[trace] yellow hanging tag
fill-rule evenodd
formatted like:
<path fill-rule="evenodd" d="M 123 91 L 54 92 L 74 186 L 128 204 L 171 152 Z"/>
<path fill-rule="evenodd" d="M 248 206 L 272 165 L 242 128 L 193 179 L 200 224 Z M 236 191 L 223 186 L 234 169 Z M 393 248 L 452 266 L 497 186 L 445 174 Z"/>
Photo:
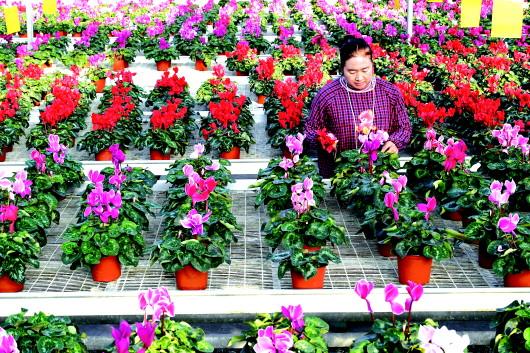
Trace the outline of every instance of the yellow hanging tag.
<path fill-rule="evenodd" d="M 494 0 L 492 12 L 492 20 L 491 37 L 512 38 L 521 38 L 522 36 L 523 15 L 524 11 L 524 3 L 520 0 Z"/>
<path fill-rule="evenodd" d="M 4 7 L 3 9 L 6 26 L 7 29 L 6 34 L 10 34 L 15 33 L 20 31 L 20 23 L 19 14 L 17 6 L 12 6 L 8 7 Z"/>
<path fill-rule="evenodd" d="M 462 0 L 461 5 L 461 12 L 460 27 L 464 28 L 469 27 L 478 27 L 480 24 L 480 19 L 482 3 L 482 0 Z"/>
<path fill-rule="evenodd" d="M 43 14 L 50 15 L 58 14 L 57 13 L 57 0 L 43 0 L 43 3 L 42 8 Z"/>

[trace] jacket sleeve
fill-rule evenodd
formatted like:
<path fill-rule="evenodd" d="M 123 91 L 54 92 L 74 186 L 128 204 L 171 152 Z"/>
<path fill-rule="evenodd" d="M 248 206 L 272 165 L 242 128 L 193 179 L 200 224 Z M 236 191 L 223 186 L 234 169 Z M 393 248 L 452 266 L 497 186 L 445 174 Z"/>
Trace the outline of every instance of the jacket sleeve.
<path fill-rule="evenodd" d="M 400 150 L 407 147 L 411 137 L 412 129 L 410 121 L 403 97 L 400 91 L 396 87 L 391 108 L 391 123 L 390 127 L 389 140 L 393 142 L 397 147 Z"/>

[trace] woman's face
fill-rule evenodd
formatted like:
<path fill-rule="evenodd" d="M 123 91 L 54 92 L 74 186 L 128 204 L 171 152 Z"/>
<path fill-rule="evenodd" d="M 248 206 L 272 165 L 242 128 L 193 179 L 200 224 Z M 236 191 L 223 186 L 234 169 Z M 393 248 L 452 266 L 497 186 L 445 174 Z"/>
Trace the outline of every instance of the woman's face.
<path fill-rule="evenodd" d="M 374 75 L 373 65 L 371 60 L 369 56 L 353 56 L 346 61 L 344 66 L 343 73 L 348 83 L 352 87 L 357 90 L 363 90 L 368 86 Z"/>

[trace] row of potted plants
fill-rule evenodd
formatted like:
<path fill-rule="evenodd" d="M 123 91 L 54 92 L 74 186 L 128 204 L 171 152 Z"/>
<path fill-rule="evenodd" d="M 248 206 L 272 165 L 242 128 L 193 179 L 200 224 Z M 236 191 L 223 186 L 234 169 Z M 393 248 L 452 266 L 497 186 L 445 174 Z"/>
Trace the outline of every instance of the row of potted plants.
<path fill-rule="evenodd" d="M 15 292 L 20 291 L 24 288 L 25 274 L 27 266 L 38 267 L 41 248 L 47 243 L 47 237 L 46 230 L 54 223 L 58 223 L 60 215 L 57 210 L 59 200 L 65 197 L 67 189 L 71 186 L 79 186 L 84 178 L 81 164 L 66 157 L 67 149 L 65 145 L 60 143 L 58 135 L 49 135 L 47 148 L 41 151 L 33 150 L 25 170 L 20 170 L 13 176 L 9 176 L 4 172 L 0 177 L 0 219 L 1 237 L 0 246 L 3 250 L 0 262 L 0 292 Z"/>
<path fill-rule="evenodd" d="M 375 317 L 370 296 L 375 284 L 361 279 L 355 286 L 355 292 L 359 299 L 365 301 L 372 321 L 370 331 L 355 340 L 349 349 L 350 353 L 369 352 L 374 350 L 400 352 L 467 352 L 470 341 L 469 335 L 461 335 L 429 318 L 420 323 L 412 320 L 412 307 L 424 296 L 422 286 L 410 281 L 406 287 L 407 297 L 404 302 L 400 298 L 399 288 L 392 284 L 385 285 L 384 300 L 389 303 L 391 318 Z M 190 350 L 207 353 L 213 352 L 214 348 L 201 328 L 196 328 L 183 321 L 178 322 L 174 319 L 177 309 L 165 287 L 141 291 L 138 296 L 139 307 L 144 313 L 143 321 L 132 324 L 122 320 L 120 326 L 112 328 L 113 345 L 105 351 L 118 353 L 139 352 L 168 352 L 178 350 Z M 326 337 L 330 325 L 319 317 L 305 314 L 301 305 L 282 306 L 281 312 L 258 314 L 255 319 L 247 323 L 248 328 L 229 340 L 228 347 L 244 342 L 242 351 L 260 353 L 277 351 L 302 353 L 315 352 L 328 352 Z M 24 308 L 21 312 L 8 316 L 0 328 L 0 348 L 7 353 L 32 353 L 36 347 L 43 352 L 72 352 L 81 353 L 89 351 L 85 344 L 86 337 L 68 318 L 58 317 L 41 312 L 28 316 Z M 493 325 L 496 331 L 489 348 L 494 352 L 514 351 L 526 344 L 527 340 L 529 304 L 517 301 L 498 310 Z M 401 319 L 402 314 L 407 314 L 407 318 Z M 53 329 L 43 329 L 41 327 L 53 327 Z"/>

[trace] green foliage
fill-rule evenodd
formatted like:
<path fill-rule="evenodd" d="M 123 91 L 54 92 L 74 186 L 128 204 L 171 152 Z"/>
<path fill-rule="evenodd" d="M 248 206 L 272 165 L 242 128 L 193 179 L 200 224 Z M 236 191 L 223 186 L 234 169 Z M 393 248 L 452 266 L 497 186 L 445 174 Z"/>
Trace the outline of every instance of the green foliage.
<path fill-rule="evenodd" d="M 315 316 L 304 316 L 304 321 L 305 325 L 302 331 L 298 332 L 291 329 L 291 321 L 279 312 L 271 314 L 258 314 L 255 320 L 247 322 L 249 329 L 243 331 L 241 335 L 232 337 L 227 345 L 230 346 L 240 342 L 245 342 L 241 353 L 249 353 L 254 352 L 253 347 L 257 343 L 258 331 L 266 328 L 272 326 L 276 332 L 281 331 L 288 331 L 292 333 L 294 344 L 291 350 L 296 353 L 328 353 L 328 348 L 324 337 L 329 331 L 329 325 L 323 320 Z"/>
<path fill-rule="evenodd" d="M 142 49 L 146 58 L 149 59 L 153 59 L 155 62 L 165 60 L 171 61 L 171 60 L 179 58 L 179 54 L 175 47 L 171 46 L 167 49 L 160 49 L 159 44 L 162 36 L 151 37 L 147 36 L 142 39 Z M 169 44 L 170 42 L 169 37 L 164 37 Z"/>
<path fill-rule="evenodd" d="M 87 221 L 69 226 L 64 234 L 65 241 L 61 246 L 63 253 L 61 258 L 64 264 L 70 264 L 70 269 L 75 269 L 80 266 L 84 266 L 88 267 L 99 263 L 102 257 L 111 256 L 117 256 L 122 264 L 128 266 L 138 266 L 139 258 L 143 253 L 145 243 L 140 227 L 133 222 L 120 216 L 117 220 L 109 224 L 102 223 L 98 216 L 90 215 Z"/>
<path fill-rule="evenodd" d="M 491 342 L 491 347 L 494 353 L 530 352 L 530 307 L 529 303 L 515 301 L 505 307 L 498 309 L 496 316 L 493 322 L 493 326 L 496 331 L 495 337 Z"/>
<path fill-rule="evenodd" d="M 13 233 L 0 232 L 0 275 L 7 275 L 14 281 L 20 283 L 24 283 L 25 279 L 25 273 L 27 266 L 31 266 L 35 268 L 39 268 L 39 256 L 41 247 L 32 235 L 26 231 L 20 231 L 20 230 Z"/>
<path fill-rule="evenodd" d="M 72 324 L 69 318 L 58 317 L 40 312 L 26 317 L 27 309 L 23 309 L 20 313 L 8 316 L 2 326 L 11 335 L 15 338 L 18 348 L 21 353 L 86 353 L 88 350 L 84 342 L 86 338 L 86 334 L 80 334 L 76 326 Z"/>
<path fill-rule="evenodd" d="M 335 170 L 335 174 L 331 179 L 331 194 L 336 196 L 338 200 L 342 205 L 352 209 L 354 213 L 360 216 L 365 212 L 374 208 L 376 196 L 380 193 L 381 186 L 379 183 L 380 177 L 385 170 L 391 173 L 396 173 L 400 167 L 398 154 L 394 153 L 379 153 L 378 158 L 370 168 L 369 156 L 357 150 L 343 151 L 337 161 L 337 165 Z"/>
<path fill-rule="evenodd" d="M 300 274 L 307 280 L 315 276 L 319 268 L 327 266 L 330 262 L 339 263 L 341 262 L 340 258 L 329 248 L 324 247 L 319 250 L 314 251 L 310 251 L 303 249 L 295 248 L 284 251 L 275 252 L 271 257 L 271 261 L 279 263 L 278 270 L 278 278 L 283 278 L 287 270 L 292 270 Z"/>

